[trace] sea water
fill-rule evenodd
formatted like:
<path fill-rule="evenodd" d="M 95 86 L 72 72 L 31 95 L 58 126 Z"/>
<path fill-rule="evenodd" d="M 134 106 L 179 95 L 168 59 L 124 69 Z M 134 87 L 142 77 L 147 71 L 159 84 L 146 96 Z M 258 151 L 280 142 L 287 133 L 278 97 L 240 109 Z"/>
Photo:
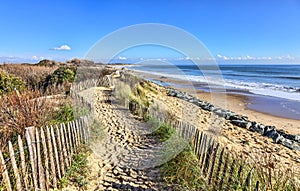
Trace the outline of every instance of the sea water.
<path fill-rule="evenodd" d="M 163 64 L 132 65 L 129 69 L 150 73 L 157 75 L 187 80 L 191 82 L 202 83 L 203 85 L 196 86 L 196 89 L 207 91 L 213 91 L 213 87 L 223 87 L 229 93 L 248 92 L 249 94 L 256 95 L 257 99 L 253 99 L 249 107 L 253 109 L 283 117 L 287 117 L 295 119 L 300 119 L 300 65 L 292 64 L 279 65 L 275 64 L 266 64 L 262 65 L 252 64 L 221 64 L 217 66 L 205 65 L 197 65 L 188 63 L 182 64 Z M 269 101 L 273 99 L 273 103 Z M 269 103 L 269 107 L 265 105 Z"/>

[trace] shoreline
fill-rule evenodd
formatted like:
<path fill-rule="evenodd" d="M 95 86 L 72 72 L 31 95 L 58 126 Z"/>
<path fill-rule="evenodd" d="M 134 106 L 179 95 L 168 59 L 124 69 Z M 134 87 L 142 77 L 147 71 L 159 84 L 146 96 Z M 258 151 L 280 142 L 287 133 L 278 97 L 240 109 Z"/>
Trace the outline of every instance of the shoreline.
<path fill-rule="evenodd" d="M 237 92 L 230 92 L 226 93 L 226 108 L 238 114 L 246 116 L 252 121 L 256 121 L 263 124 L 272 126 L 276 126 L 277 129 L 285 132 L 290 133 L 295 135 L 300 134 L 300 120 L 287 118 L 287 117 L 278 116 L 265 112 L 259 111 L 254 108 L 248 107 L 257 99 L 256 95 L 252 94 L 252 96 L 248 93 L 244 91 L 238 91 L 234 90 Z M 192 84 L 192 82 L 187 81 L 178 79 L 174 79 L 169 77 L 164 77 L 153 74 L 130 70 L 131 71 L 136 74 L 143 77 L 143 78 L 150 79 L 159 83 L 162 85 L 173 87 L 180 90 L 187 92 L 197 97 L 202 100 L 209 102 L 211 101 L 211 92 L 206 92 L 202 90 L 194 90 L 190 88 Z M 261 98 L 264 99 L 269 99 L 267 98 Z"/>

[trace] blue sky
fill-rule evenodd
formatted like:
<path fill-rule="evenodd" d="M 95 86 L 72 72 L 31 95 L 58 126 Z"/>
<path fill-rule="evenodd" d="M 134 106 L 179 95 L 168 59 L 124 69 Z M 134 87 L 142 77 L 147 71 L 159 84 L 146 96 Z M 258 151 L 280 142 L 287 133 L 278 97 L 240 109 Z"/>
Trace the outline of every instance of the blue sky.
<path fill-rule="evenodd" d="M 0 0 L 0 27 L 0 61 L 29 61 L 34 62 L 44 58 L 64 60 L 76 57 L 83 58 L 87 52 L 95 43 L 106 35 L 120 28 L 135 24 L 146 23 L 161 23 L 176 26 L 196 36 L 210 51 L 216 59 L 226 61 L 276 62 L 289 63 L 300 62 L 300 0 L 253 0 L 249 1 L 235 0 L 229 0 L 167 1 L 154 0 L 150 1 L 122 1 L 60 0 L 42 1 L 34 0 L 20 1 L 12 0 L 8 1 Z M 155 55 L 155 48 L 148 47 L 144 49 L 128 51 L 120 55 L 122 59 L 133 57 L 164 57 L 163 51 L 158 48 Z M 165 52 L 171 57 L 177 57 L 176 53 Z M 150 56 L 148 49 L 154 50 Z"/>

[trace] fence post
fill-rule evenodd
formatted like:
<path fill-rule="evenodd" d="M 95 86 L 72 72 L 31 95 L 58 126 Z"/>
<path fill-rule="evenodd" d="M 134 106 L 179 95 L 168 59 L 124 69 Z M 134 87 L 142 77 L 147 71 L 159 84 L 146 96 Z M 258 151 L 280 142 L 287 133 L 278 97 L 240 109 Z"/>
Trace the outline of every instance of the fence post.
<path fill-rule="evenodd" d="M 76 132 L 79 145 L 81 144 L 81 140 L 79 126 L 78 119 L 75 120 Z"/>
<path fill-rule="evenodd" d="M 86 128 L 86 124 L 85 117 L 82 117 L 81 122 L 82 120 L 82 125 L 83 137 L 84 143 L 87 144 L 87 134 L 85 126 Z"/>
<path fill-rule="evenodd" d="M 34 184 L 35 189 L 39 188 L 38 187 L 37 174 L 36 170 L 36 166 L 35 162 L 36 162 L 34 155 L 33 146 L 34 143 L 32 142 L 31 137 L 29 132 L 29 128 L 26 128 L 26 136 L 27 144 L 29 152 L 30 163 L 32 171 L 32 176 Z M 32 128 L 31 126 L 30 128 Z"/>
<path fill-rule="evenodd" d="M 4 158 L 3 157 L 2 152 L 0 149 L 0 154 L 1 166 L 3 170 L 2 175 L 2 176 L 6 183 L 6 188 L 8 191 L 12 191 L 11 185 L 8 172 L 7 169 Z"/>
<path fill-rule="evenodd" d="M 194 153 L 197 154 L 198 146 L 199 131 L 200 130 L 196 129 L 196 133 L 194 138 L 193 145 Z"/>
<path fill-rule="evenodd" d="M 200 154 L 203 140 L 203 132 L 201 131 L 200 137 L 197 143 L 198 147 L 197 145 L 198 149 L 196 154 L 198 159 L 199 160 L 200 160 L 201 152 Z M 200 134 L 200 131 L 199 132 Z"/>
<path fill-rule="evenodd" d="M 59 159 L 61 166 L 60 164 L 61 170 L 61 175 L 63 176 L 65 174 L 64 159 L 63 153 L 61 140 L 60 135 L 60 131 L 58 126 L 56 124 L 56 129 L 55 127 L 56 131 L 57 140 L 58 148 Z"/>
<path fill-rule="evenodd" d="M 81 141 L 83 144 L 87 144 L 86 143 L 84 139 L 83 123 L 83 122 L 82 118 L 83 120 L 83 117 L 80 117 L 78 120 L 80 135 Z"/>
<path fill-rule="evenodd" d="M 259 191 L 259 181 L 256 182 L 255 191 Z"/>
<path fill-rule="evenodd" d="M 11 141 L 8 142 L 9 148 L 9 153 L 11 161 L 12 167 L 14 172 L 14 176 L 16 183 L 16 190 L 20 191 L 21 189 L 22 191 L 22 187 L 20 177 L 19 171 L 17 165 L 15 158 L 14 150 L 12 145 Z"/>
<path fill-rule="evenodd" d="M 213 174 L 214 170 L 214 169 L 216 158 L 218 151 L 219 147 L 219 143 L 217 143 L 217 145 L 213 152 L 212 163 L 212 165 L 210 171 L 208 180 L 208 184 L 211 184 Z"/>
<path fill-rule="evenodd" d="M 71 156 L 70 151 L 69 140 L 67 130 L 67 128 L 64 122 L 63 127 L 63 132 L 65 139 L 66 148 L 66 152 L 67 156 L 66 156 L 68 159 L 68 168 L 71 164 Z"/>
<path fill-rule="evenodd" d="M 56 173 L 54 160 L 53 153 L 53 149 L 51 139 L 50 131 L 48 126 L 46 126 L 46 133 L 48 145 L 49 151 L 50 163 L 51 169 L 51 173 L 53 180 L 53 186 L 56 187 L 57 187 L 57 184 Z"/>
<path fill-rule="evenodd" d="M 74 130 L 74 125 L 73 121 L 70 122 L 71 126 L 71 130 L 72 140 L 74 148 L 74 152 L 76 152 L 77 148 L 77 144 L 76 137 Z"/>
<path fill-rule="evenodd" d="M 48 151 L 46 143 L 45 134 L 43 129 L 42 127 L 40 128 L 41 140 L 43 149 L 44 161 L 45 167 L 46 183 L 45 181 L 46 185 L 46 190 L 49 190 L 50 189 L 49 182 L 50 184 L 49 169 L 49 160 Z"/>
<path fill-rule="evenodd" d="M 207 154 L 206 155 L 205 162 L 203 168 L 203 173 L 205 177 L 207 177 L 210 165 L 210 161 L 212 154 L 215 144 L 214 140 L 212 144 L 208 146 Z"/>
<path fill-rule="evenodd" d="M 200 153 L 200 158 L 199 163 L 201 166 L 200 167 L 202 168 L 205 156 L 205 153 L 207 145 L 207 141 L 208 135 L 206 134 L 204 134 L 203 142 L 200 144 L 202 145 Z"/>
<path fill-rule="evenodd" d="M 69 165 L 68 157 L 67 152 L 65 138 L 64 129 L 64 125 L 63 122 L 60 126 L 60 132 L 61 138 L 62 148 L 63 156 L 65 160 L 66 169 L 68 169 Z"/>
<path fill-rule="evenodd" d="M 71 131 L 71 124 L 69 121 L 67 125 L 68 129 L 68 135 L 70 146 L 70 157 L 71 159 L 71 155 L 73 154 L 73 149 L 74 145 L 73 147 L 74 144 L 73 143 Z"/>
<path fill-rule="evenodd" d="M 39 189 L 45 190 L 45 184 L 44 171 L 41 158 L 40 143 L 39 132 L 37 128 L 36 129 L 36 143 L 37 151 L 38 167 L 39 181 L 39 185 L 40 185 Z"/>
<path fill-rule="evenodd" d="M 243 185 L 241 184 L 242 180 L 241 182 L 241 177 L 243 169 L 243 165 L 241 164 L 240 164 L 237 175 L 237 180 L 235 181 L 235 185 L 234 189 L 236 190 L 238 186 L 239 185 Z"/>
<path fill-rule="evenodd" d="M 221 168 L 221 167 L 223 160 L 224 148 L 223 148 L 220 154 L 218 163 L 217 170 L 215 176 L 215 178 L 212 184 L 214 185 L 214 189 L 212 190 L 216 190 L 218 181 L 219 175 Z"/>
<path fill-rule="evenodd" d="M 220 187 L 219 185 L 219 190 L 222 190 L 224 180 L 226 177 L 226 173 L 228 169 L 228 163 L 229 157 L 229 153 L 227 153 L 226 157 L 224 162 L 225 162 L 223 169 L 223 173 L 221 178 Z"/>
<path fill-rule="evenodd" d="M 51 135 L 52 139 L 53 146 L 55 159 L 56 161 L 57 171 L 59 179 L 61 179 L 62 176 L 61 175 L 60 166 L 58 152 L 57 147 L 57 143 L 55 138 L 54 129 L 53 131 L 53 126 L 50 126 Z"/>
<path fill-rule="evenodd" d="M 233 178 L 234 174 L 235 175 L 234 171 L 235 167 L 235 159 L 233 159 L 230 170 L 229 175 L 230 173 L 229 181 L 228 179 L 228 184 L 231 185 Z"/>
<path fill-rule="evenodd" d="M 26 163 L 24 151 L 23 143 L 20 135 L 18 135 L 18 142 L 20 154 L 21 162 L 22 173 L 25 189 L 28 190 L 29 188 L 28 180 L 28 176 L 26 167 Z"/>
<path fill-rule="evenodd" d="M 252 172 L 250 171 L 247 176 L 247 177 L 245 181 L 245 185 L 244 183 L 245 186 L 243 190 L 245 191 L 250 190 L 251 190 L 251 184 Z"/>

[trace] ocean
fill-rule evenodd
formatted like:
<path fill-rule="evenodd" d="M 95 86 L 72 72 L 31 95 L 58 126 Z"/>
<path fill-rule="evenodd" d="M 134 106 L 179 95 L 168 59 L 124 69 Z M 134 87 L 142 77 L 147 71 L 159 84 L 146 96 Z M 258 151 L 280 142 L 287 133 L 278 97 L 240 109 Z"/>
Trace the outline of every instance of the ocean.
<path fill-rule="evenodd" d="M 197 83 L 203 84 L 203 85 L 194 86 L 193 88 L 206 91 L 213 91 L 214 87 L 224 87 L 227 93 L 236 93 L 247 92 L 253 95 L 257 95 L 257 103 L 253 102 L 249 107 L 267 113 L 273 112 L 272 114 L 283 117 L 287 117 L 295 119 L 300 119 L 300 65 L 271 65 L 273 64 L 263 65 L 227 64 L 219 65 L 218 68 L 207 65 L 197 66 L 193 64 L 178 64 L 174 65 L 170 64 L 163 64 L 134 65 L 130 66 L 129 69 L 150 73 L 157 75 L 191 81 Z M 258 105 L 269 104 L 263 111 Z M 271 107 L 269 103 L 278 103 L 278 107 Z M 268 101 L 273 99 L 273 102 Z M 270 98 L 267 100 L 264 98 Z M 209 84 L 208 86 L 204 84 Z"/>

